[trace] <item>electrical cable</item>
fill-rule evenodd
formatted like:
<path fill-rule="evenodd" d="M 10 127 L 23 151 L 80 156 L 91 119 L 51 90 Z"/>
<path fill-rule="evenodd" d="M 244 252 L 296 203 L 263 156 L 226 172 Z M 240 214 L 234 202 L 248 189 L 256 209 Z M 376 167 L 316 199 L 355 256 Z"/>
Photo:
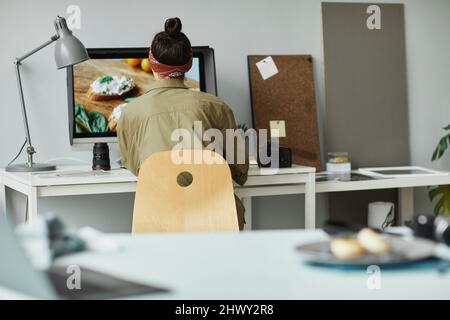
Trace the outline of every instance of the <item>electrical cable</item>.
<path fill-rule="evenodd" d="M 77 158 L 69 157 L 60 157 L 56 158 L 50 159 L 44 162 L 47 163 L 52 163 L 50 162 L 69 160 L 71 161 L 80 163 L 85 164 L 91 164 L 87 161 L 85 161 Z"/>
<path fill-rule="evenodd" d="M 7 166 L 9 166 L 13 163 L 15 162 L 22 152 L 26 144 L 27 140 L 25 140 L 20 149 L 20 150 L 14 158 L 9 162 Z"/>

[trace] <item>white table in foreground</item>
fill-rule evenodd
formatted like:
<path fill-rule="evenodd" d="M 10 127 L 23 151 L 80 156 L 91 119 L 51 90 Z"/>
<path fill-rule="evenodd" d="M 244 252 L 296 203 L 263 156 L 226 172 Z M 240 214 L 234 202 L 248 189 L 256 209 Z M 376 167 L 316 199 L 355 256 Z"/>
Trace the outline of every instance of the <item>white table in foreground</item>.
<path fill-rule="evenodd" d="M 21 193 L 28 197 L 28 212 L 27 221 L 32 222 L 38 213 L 38 197 L 44 197 L 122 193 L 135 193 L 137 178 L 127 170 L 117 168 L 105 173 L 101 172 L 94 176 L 89 166 L 60 166 L 57 171 L 41 173 L 25 173 L 0 171 L 0 201 L 4 209 L 6 205 L 6 186 Z M 251 229 L 251 198 L 255 196 L 264 196 L 291 193 L 305 193 L 305 228 L 315 228 L 315 168 L 295 165 L 291 168 L 274 169 L 266 168 L 260 168 L 252 166 L 249 171 L 249 176 L 245 185 L 241 187 L 235 184 L 235 192 L 243 201 L 246 208 L 246 229 Z"/>
<path fill-rule="evenodd" d="M 311 266 L 305 263 L 295 251 L 296 245 L 327 239 L 327 235 L 321 230 L 291 230 L 287 231 L 261 231 L 221 234 L 180 234 L 120 235 L 112 236 L 125 247 L 122 252 L 106 254 L 83 253 L 60 259 L 58 263 L 65 265 L 72 264 L 89 267 L 129 279 L 170 288 L 172 293 L 155 296 L 150 295 L 142 298 L 159 299 L 450 299 L 450 273 L 441 273 L 433 267 L 385 269 L 381 267 L 380 282 L 380 289 L 368 288 L 367 283 L 370 276 L 365 268 L 354 270 L 346 270 Z"/>

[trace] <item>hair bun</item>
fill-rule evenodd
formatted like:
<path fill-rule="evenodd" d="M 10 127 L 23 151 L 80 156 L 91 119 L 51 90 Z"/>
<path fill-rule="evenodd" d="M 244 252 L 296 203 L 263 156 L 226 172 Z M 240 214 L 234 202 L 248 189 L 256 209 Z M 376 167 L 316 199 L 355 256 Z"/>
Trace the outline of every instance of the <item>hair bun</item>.
<path fill-rule="evenodd" d="M 182 28 L 182 24 L 180 19 L 177 17 L 173 18 L 170 18 L 165 21 L 165 32 L 170 34 L 171 33 L 180 33 Z"/>

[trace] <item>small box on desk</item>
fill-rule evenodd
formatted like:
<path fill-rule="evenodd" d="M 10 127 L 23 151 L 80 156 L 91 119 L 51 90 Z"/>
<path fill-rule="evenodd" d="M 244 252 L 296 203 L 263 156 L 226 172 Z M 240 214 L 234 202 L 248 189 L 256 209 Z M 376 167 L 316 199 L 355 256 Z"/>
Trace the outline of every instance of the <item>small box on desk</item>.
<path fill-rule="evenodd" d="M 346 173 L 351 171 L 351 164 L 350 162 L 342 163 L 333 163 L 327 162 L 326 165 L 326 171 L 332 173 Z"/>

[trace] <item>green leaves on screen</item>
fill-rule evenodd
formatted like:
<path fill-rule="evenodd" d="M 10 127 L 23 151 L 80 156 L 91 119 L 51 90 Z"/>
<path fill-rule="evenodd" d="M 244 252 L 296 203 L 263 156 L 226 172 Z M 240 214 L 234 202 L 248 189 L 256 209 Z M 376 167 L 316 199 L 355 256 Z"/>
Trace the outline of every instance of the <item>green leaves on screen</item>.
<path fill-rule="evenodd" d="M 99 112 L 93 111 L 87 112 L 84 107 L 84 106 L 80 104 L 75 104 L 75 129 L 76 133 L 95 133 L 108 132 L 108 122 L 105 116 Z"/>

